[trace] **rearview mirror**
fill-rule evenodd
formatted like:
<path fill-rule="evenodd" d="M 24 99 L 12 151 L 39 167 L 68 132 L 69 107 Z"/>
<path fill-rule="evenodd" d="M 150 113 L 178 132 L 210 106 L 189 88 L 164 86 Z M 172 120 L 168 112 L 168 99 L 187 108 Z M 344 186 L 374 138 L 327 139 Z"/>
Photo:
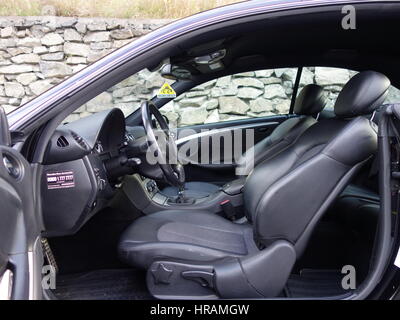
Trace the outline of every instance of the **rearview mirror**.
<path fill-rule="evenodd" d="M 171 64 L 167 64 L 162 67 L 161 72 L 162 77 L 172 80 L 191 80 L 192 76 L 189 70 L 183 68 L 179 66 L 175 66 Z"/>

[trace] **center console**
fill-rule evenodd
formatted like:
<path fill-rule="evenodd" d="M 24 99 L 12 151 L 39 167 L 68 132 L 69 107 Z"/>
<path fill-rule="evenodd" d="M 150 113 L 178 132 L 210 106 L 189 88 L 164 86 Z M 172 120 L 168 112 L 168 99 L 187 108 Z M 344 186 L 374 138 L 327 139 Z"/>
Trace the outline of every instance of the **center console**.
<path fill-rule="evenodd" d="M 237 179 L 222 186 L 220 190 L 206 197 L 195 199 L 186 198 L 182 203 L 177 202 L 178 195 L 175 197 L 164 195 L 159 189 L 156 182 L 154 180 L 135 174 L 136 175 L 126 176 L 122 185 L 122 190 L 131 203 L 145 214 L 149 214 L 160 211 L 174 209 L 205 210 L 217 213 L 223 211 L 227 208 L 227 203 L 231 207 L 236 208 L 243 206 L 243 200 L 242 191 L 245 179 Z"/>

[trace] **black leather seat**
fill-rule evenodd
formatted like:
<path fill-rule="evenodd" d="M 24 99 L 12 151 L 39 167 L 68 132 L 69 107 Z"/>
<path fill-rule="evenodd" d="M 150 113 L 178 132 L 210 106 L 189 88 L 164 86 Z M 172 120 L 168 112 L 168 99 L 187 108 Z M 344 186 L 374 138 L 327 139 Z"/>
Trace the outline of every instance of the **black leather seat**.
<path fill-rule="evenodd" d="M 279 125 L 274 130 L 270 135 L 261 141 L 254 145 L 252 149 L 243 154 L 236 164 L 236 170 L 240 175 L 245 176 L 249 174 L 253 168 L 261 162 L 277 153 L 295 141 L 305 130 L 316 122 L 315 118 L 322 110 L 327 102 L 323 92 L 323 88 L 314 84 L 308 84 L 300 92 L 296 100 L 294 108 L 294 114 L 299 115 L 299 117 L 290 118 Z M 189 182 L 185 184 L 185 196 L 189 198 L 195 198 L 197 199 L 205 197 L 218 191 L 221 187 L 212 183 L 202 182 Z M 169 186 L 164 188 L 161 192 L 168 196 L 176 196 L 178 193 L 178 187 Z"/>
<path fill-rule="evenodd" d="M 391 83 L 384 75 L 370 71 L 355 75 L 342 90 L 335 105 L 336 118 L 319 121 L 310 127 L 289 147 L 258 165 L 249 176 L 244 187 L 244 204 L 248 223 L 237 224 L 211 213 L 201 211 L 173 210 L 161 212 L 139 218 L 123 233 L 119 246 L 120 257 L 127 263 L 147 270 L 147 285 L 153 295 L 160 298 L 209 297 L 236 298 L 269 297 L 278 295 L 284 287 L 296 259 L 301 255 L 316 224 L 328 207 L 346 186 L 357 171 L 377 151 L 377 126 L 363 115 L 370 114 L 383 102 Z"/>

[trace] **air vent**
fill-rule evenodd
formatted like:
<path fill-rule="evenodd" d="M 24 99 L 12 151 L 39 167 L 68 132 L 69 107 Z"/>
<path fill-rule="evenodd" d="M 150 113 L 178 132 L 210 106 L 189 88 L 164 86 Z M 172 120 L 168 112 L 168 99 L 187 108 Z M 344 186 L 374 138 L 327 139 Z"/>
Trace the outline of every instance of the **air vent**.
<path fill-rule="evenodd" d="M 57 140 L 57 146 L 61 148 L 63 148 L 69 146 L 69 142 L 67 140 L 64 136 L 60 136 Z"/>
<path fill-rule="evenodd" d="M 87 150 L 89 149 L 88 145 L 86 143 L 83 138 L 74 132 L 71 131 L 71 134 L 72 136 L 77 142 L 81 147 Z"/>

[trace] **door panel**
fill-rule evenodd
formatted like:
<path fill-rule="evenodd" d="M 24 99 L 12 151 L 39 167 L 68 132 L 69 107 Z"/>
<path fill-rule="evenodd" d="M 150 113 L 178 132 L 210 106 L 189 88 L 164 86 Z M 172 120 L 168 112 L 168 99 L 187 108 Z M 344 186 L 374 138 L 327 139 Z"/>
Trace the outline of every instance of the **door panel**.
<path fill-rule="evenodd" d="M 201 147 L 201 143 L 208 145 L 208 148 L 198 147 L 195 155 L 184 159 L 189 163 L 185 165 L 186 181 L 203 181 L 221 184 L 235 179 L 235 169 L 234 164 L 238 156 L 246 151 L 250 146 L 246 140 L 246 131 L 254 136 L 251 139 L 255 144 L 270 135 L 275 128 L 289 117 L 288 115 L 278 115 L 269 117 L 222 122 L 179 128 L 177 133 L 178 137 L 177 143 L 180 148 L 186 143 L 193 143 L 193 140 L 197 140 L 197 145 Z M 241 143 L 234 145 L 234 141 L 241 141 Z M 225 141 L 226 137 L 230 140 Z M 208 153 L 205 156 L 204 152 Z"/>
<path fill-rule="evenodd" d="M 0 108 L 0 124 L 1 128 L 0 137 L 0 201 L 1 205 L 0 216 L 0 277 L 1 297 L 5 299 L 31 299 L 35 297 L 34 291 L 32 287 L 32 279 L 35 275 L 29 271 L 34 269 L 32 254 L 39 235 L 39 223 L 34 205 L 32 173 L 30 165 L 21 154 L 10 146 L 10 141 L 7 122 L 4 110 Z"/>

